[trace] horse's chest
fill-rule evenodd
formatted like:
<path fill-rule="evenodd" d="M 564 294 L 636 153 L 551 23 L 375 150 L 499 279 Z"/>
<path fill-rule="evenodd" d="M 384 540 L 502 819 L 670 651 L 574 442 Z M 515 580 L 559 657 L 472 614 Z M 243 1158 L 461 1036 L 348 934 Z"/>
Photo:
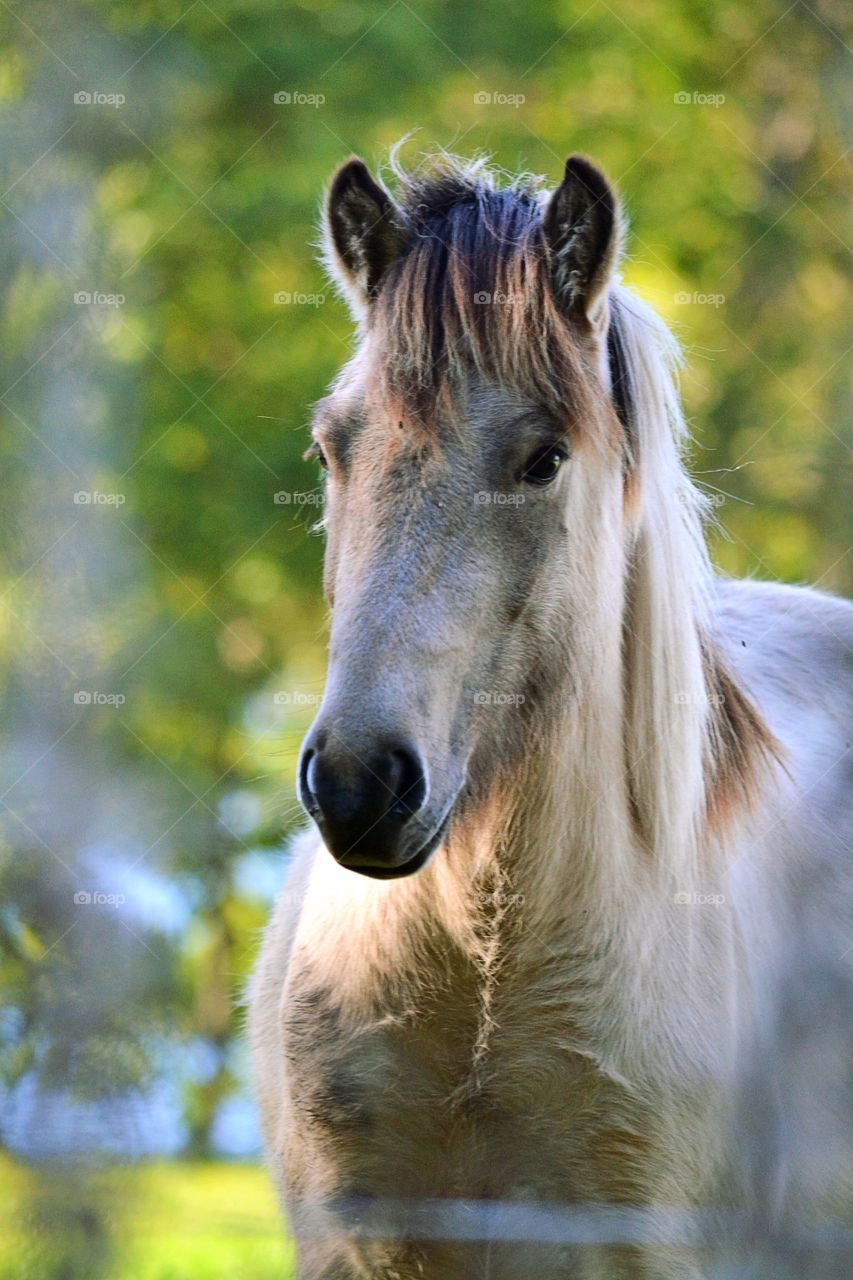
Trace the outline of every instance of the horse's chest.
<path fill-rule="evenodd" d="M 369 1195 L 504 1198 L 569 1195 L 577 1190 L 570 1171 L 580 1159 L 585 1139 L 577 1121 L 599 1088 L 587 1063 L 564 1048 L 530 1019 L 526 1025 L 492 1027 L 487 1035 L 475 1006 L 456 1000 L 452 1005 L 351 1026 L 329 1009 L 316 1008 L 313 1019 L 291 1028 L 289 1061 L 293 1145 L 311 1153 L 311 1168 L 323 1165 L 325 1186 Z"/>

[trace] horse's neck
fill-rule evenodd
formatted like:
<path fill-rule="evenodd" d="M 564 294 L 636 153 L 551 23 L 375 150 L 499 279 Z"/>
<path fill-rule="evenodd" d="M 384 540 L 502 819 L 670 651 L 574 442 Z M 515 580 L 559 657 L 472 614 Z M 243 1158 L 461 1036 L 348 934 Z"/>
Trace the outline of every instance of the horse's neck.
<path fill-rule="evenodd" d="M 553 689 L 553 702 L 562 708 L 559 718 L 549 714 L 547 726 L 532 722 L 514 780 L 496 779 L 492 794 L 470 813 L 451 837 L 447 853 L 434 870 L 446 887 L 435 899 L 437 911 L 448 901 L 456 904 L 468 894 L 472 911 L 480 918 L 492 903 L 509 904 L 508 916 L 523 904 L 523 914 L 537 930 L 561 926 L 569 916 L 594 917 L 636 878 L 637 841 L 632 822 L 630 791 L 625 770 L 622 646 L 618 628 L 580 640 L 574 647 L 571 676 L 564 689 Z"/>
<path fill-rule="evenodd" d="M 453 902 L 452 930 L 460 944 L 460 973 L 470 973 L 472 959 L 480 971 L 483 1012 L 480 1049 L 484 1055 L 493 1043 L 492 1028 L 502 1026 L 503 1009 L 527 1010 L 535 1026 L 545 1010 L 546 1024 L 562 1042 L 613 1080 L 654 1079 L 661 1070 L 675 1075 L 688 1069 L 698 1043 L 682 1043 L 679 1028 L 725 1007 L 735 989 L 743 959 L 735 926 L 711 907 L 689 910 L 684 894 L 701 893 L 703 901 L 715 901 L 723 884 L 725 862 L 710 860 L 699 882 L 683 877 L 645 845 L 638 831 L 626 778 L 619 699 L 611 686 L 590 694 L 590 704 L 566 719 L 560 739 L 535 749 L 511 815 L 496 831 L 485 826 L 467 836 L 453 845 L 435 869 L 446 889 L 431 899 L 430 909 L 445 913 Z M 721 1055 L 715 1069 L 726 1070 L 727 1040 L 708 1056 Z"/>
<path fill-rule="evenodd" d="M 619 636 L 603 634 L 579 653 L 561 724 L 531 730 L 529 757 L 514 786 L 499 786 L 453 828 L 446 847 L 418 876 L 377 886 L 324 860 L 313 908 L 312 964 L 343 998 L 349 989 L 354 1009 L 371 1010 L 392 991 L 398 1004 L 415 1009 L 441 991 L 457 1010 L 478 1011 L 477 1055 L 489 1053 L 506 1004 L 535 1018 L 545 1009 L 566 1043 L 615 1079 L 632 1071 L 651 1079 L 659 1068 L 685 1061 L 691 1047 L 675 1044 L 687 1002 L 696 1005 L 698 1017 L 719 1003 L 737 971 L 737 942 L 731 929 L 721 935 L 713 911 L 691 912 L 677 906 L 683 890 L 715 891 L 714 871 L 699 884 L 679 877 L 638 835 L 625 768 L 622 652 Z"/>
<path fill-rule="evenodd" d="M 431 899 L 439 913 L 449 901 L 455 923 L 466 918 L 459 905 L 466 902 L 475 920 L 482 920 L 484 904 L 498 903 L 504 936 L 525 945 L 525 926 L 554 949 L 589 951 L 589 939 L 607 937 L 625 949 L 626 963 L 630 963 L 630 948 L 647 949 L 655 918 L 664 919 L 679 891 L 698 889 L 708 892 L 718 869 L 704 863 L 719 855 L 719 842 L 705 832 L 701 810 L 683 820 L 682 837 L 653 846 L 638 814 L 627 721 L 630 692 L 623 635 L 624 614 L 616 611 L 602 617 L 575 643 L 565 690 L 554 689 L 554 699 L 564 710 L 546 726 L 531 725 L 528 746 L 514 786 L 498 780 L 492 803 L 484 803 L 454 836 L 434 872 L 445 887 Z M 704 740 L 698 731 L 684 742 L 695 758 L 674 760 L 669 784 L 676 792 L 682 780 L 703 767 Z M 683 650 L 692 646 L 698 664 L 703 638 L 698 624 L 678 639 Z M 685 718 L 698 713 L 696 704 L 681 707 Z M 513 913 L 519 913 L 521 928 L 513 934 Z M 614 587 L 608 598 L 619 598 Z"/>

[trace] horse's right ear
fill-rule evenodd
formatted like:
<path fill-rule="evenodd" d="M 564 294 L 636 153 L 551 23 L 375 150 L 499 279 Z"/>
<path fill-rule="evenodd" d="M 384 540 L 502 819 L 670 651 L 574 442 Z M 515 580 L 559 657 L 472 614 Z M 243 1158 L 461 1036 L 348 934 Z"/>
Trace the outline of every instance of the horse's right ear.
<path fill-rule="evenodd" d="M 550 255 L 552 285 L 558 299 L 568 313 L 585 317 L 594 324 L 621 246 L 621 212 L 617 196 L 605 176 L 591 163 L 579 155 L 572 155 L 567 161 L 563 181 L 551 197 L 544 214 L 544 231 Z"/>
<path fill-rule="evenodd" d="M 324 248 L 328 264 L 358 313 L 363 313 L 365 306 L 375 298 L 387 270 L 403 251 L 408 236 L 403 214 L 391 197 L 372 177 L 363 161 L 354 156 L 338 169 L 330 186 L 324 209 Z"/>

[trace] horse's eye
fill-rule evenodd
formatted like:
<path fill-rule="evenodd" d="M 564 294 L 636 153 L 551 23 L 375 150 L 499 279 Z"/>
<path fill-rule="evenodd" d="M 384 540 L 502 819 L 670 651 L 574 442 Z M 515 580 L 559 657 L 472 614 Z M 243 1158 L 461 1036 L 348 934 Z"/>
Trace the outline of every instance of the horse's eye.
<path fill-rule="evenodd" d="M 551 445 L 537 451 L 528 461 L 523 469 L 521 478 L 528 483 L 540 486 L 546 485 L 555 479 L 567 455 L 559 446 Z"/>

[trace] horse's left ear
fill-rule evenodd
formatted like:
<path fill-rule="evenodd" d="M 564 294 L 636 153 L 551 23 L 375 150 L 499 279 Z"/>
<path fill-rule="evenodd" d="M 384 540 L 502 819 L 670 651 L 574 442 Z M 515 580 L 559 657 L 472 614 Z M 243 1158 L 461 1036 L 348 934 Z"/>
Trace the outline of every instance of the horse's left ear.
<path fill-rule="evenodd" d="M 552 284 L 557 297 L 566 310 L 578 317 L 584 316 L 594 324 L 619 253 L 621 238 L 621 212 L 617 196 L 605 176 L 582 156 L 574 155 L 567 160 L 563 181 L 550 198 L 544 217 L 544 231 L 550 253 Z"/>
<path fill-rule="evenodd" d="M 365 305 L 374 298 L 388 269 L 403 251 L 408 236 L 402 213 L 387 191 L 375 181 L 362 160 L 353 157 L 340 167 L 334 176 L 326 200 L 324 214 L 324 244 L 327 261 L 357 312 L 363 312 Z"/>

